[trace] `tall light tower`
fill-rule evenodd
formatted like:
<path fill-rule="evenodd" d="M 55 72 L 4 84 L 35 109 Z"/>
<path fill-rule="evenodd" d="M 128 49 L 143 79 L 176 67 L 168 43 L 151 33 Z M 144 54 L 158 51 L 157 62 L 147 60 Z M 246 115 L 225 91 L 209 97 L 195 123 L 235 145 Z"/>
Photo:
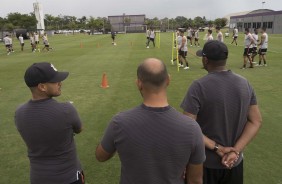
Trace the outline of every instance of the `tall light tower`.
<path fill-rule="evenodd" d="M 37 2 L 35 3 L 33 3 L 34 11 L 35 17 L 36 15 L 37 25 L 37 30 L 41 31 L 42 34 L 44 30 L 45 30 L 44 17 L 43 9 L 42 4 L 41 4 Z"/>

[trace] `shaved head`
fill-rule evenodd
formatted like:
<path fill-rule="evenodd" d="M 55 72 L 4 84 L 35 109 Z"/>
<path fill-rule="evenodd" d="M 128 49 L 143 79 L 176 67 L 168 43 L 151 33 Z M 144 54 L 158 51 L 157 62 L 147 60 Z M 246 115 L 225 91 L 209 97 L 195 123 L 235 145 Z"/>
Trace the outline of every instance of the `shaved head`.
<path fill-rule="evenodd" d="M 153 58 L 149 58 L 145 60 L 139 65 L 139 66 L 137 70 L 137 76 L 139 80 L 143 83 L 144 87 L 149 88 L 155 89 L 163 87 L 166 83 L 166 82 L 169 77 L 166 67 L 164 63 L 158 59 Z"/>

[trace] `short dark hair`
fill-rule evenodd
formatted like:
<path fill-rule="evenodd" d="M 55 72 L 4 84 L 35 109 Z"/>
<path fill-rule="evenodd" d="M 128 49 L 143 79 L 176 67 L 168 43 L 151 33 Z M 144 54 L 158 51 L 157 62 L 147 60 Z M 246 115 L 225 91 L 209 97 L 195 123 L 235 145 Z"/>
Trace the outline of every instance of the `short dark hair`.
<path fill-rule="evenodd" d="M 208 33 L 212 34 L 212 29 L 211 31 L 209 28 Z"/>
<path fill-rule="evenodd" d="M 221 29 L 218 25 L 216 28 L 216 30 L 220 30 Z"/>
<path fill-rule="evenodd" d="M 247 32 L 251 32 L 249 30 L 249 28 L 245 28 L 246 33 Z"/>
<path fill-rule="evenodd" d="M 161 61 L 161 66 L 159 70 L 156 72 L 149 68 L 147 63 L 143 62 L 144 63 L 140 64 L 137 70 L 137 76 L 140 81 L 141 81 L 145 84 L 147 84 L 153 87 L 161 87 L 165 82 L 168 78 L 168 74 L 167 69 L 164 63 L 162 62 Z"/>

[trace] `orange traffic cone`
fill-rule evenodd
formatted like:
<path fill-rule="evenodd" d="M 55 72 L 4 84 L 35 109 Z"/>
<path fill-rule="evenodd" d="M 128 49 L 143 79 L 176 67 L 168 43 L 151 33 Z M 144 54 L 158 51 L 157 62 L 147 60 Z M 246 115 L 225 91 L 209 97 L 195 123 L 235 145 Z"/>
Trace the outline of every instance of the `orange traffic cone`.
<path fill-rule="evenodd" d="M 103 73 L 101 85 L 101 88 L 105 88 L 104 89 L 109 87 L 106 73 Z"/>

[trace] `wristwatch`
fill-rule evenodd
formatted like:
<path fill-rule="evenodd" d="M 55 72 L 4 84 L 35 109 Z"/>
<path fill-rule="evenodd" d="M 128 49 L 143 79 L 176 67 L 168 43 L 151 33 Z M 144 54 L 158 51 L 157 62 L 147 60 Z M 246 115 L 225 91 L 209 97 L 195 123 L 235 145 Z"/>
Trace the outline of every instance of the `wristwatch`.
<path fill-rule="evenodd" d="M 216 142 L 213 150 L 215 152 L 217 152 L 219 148 L 219 146 Z"/>

